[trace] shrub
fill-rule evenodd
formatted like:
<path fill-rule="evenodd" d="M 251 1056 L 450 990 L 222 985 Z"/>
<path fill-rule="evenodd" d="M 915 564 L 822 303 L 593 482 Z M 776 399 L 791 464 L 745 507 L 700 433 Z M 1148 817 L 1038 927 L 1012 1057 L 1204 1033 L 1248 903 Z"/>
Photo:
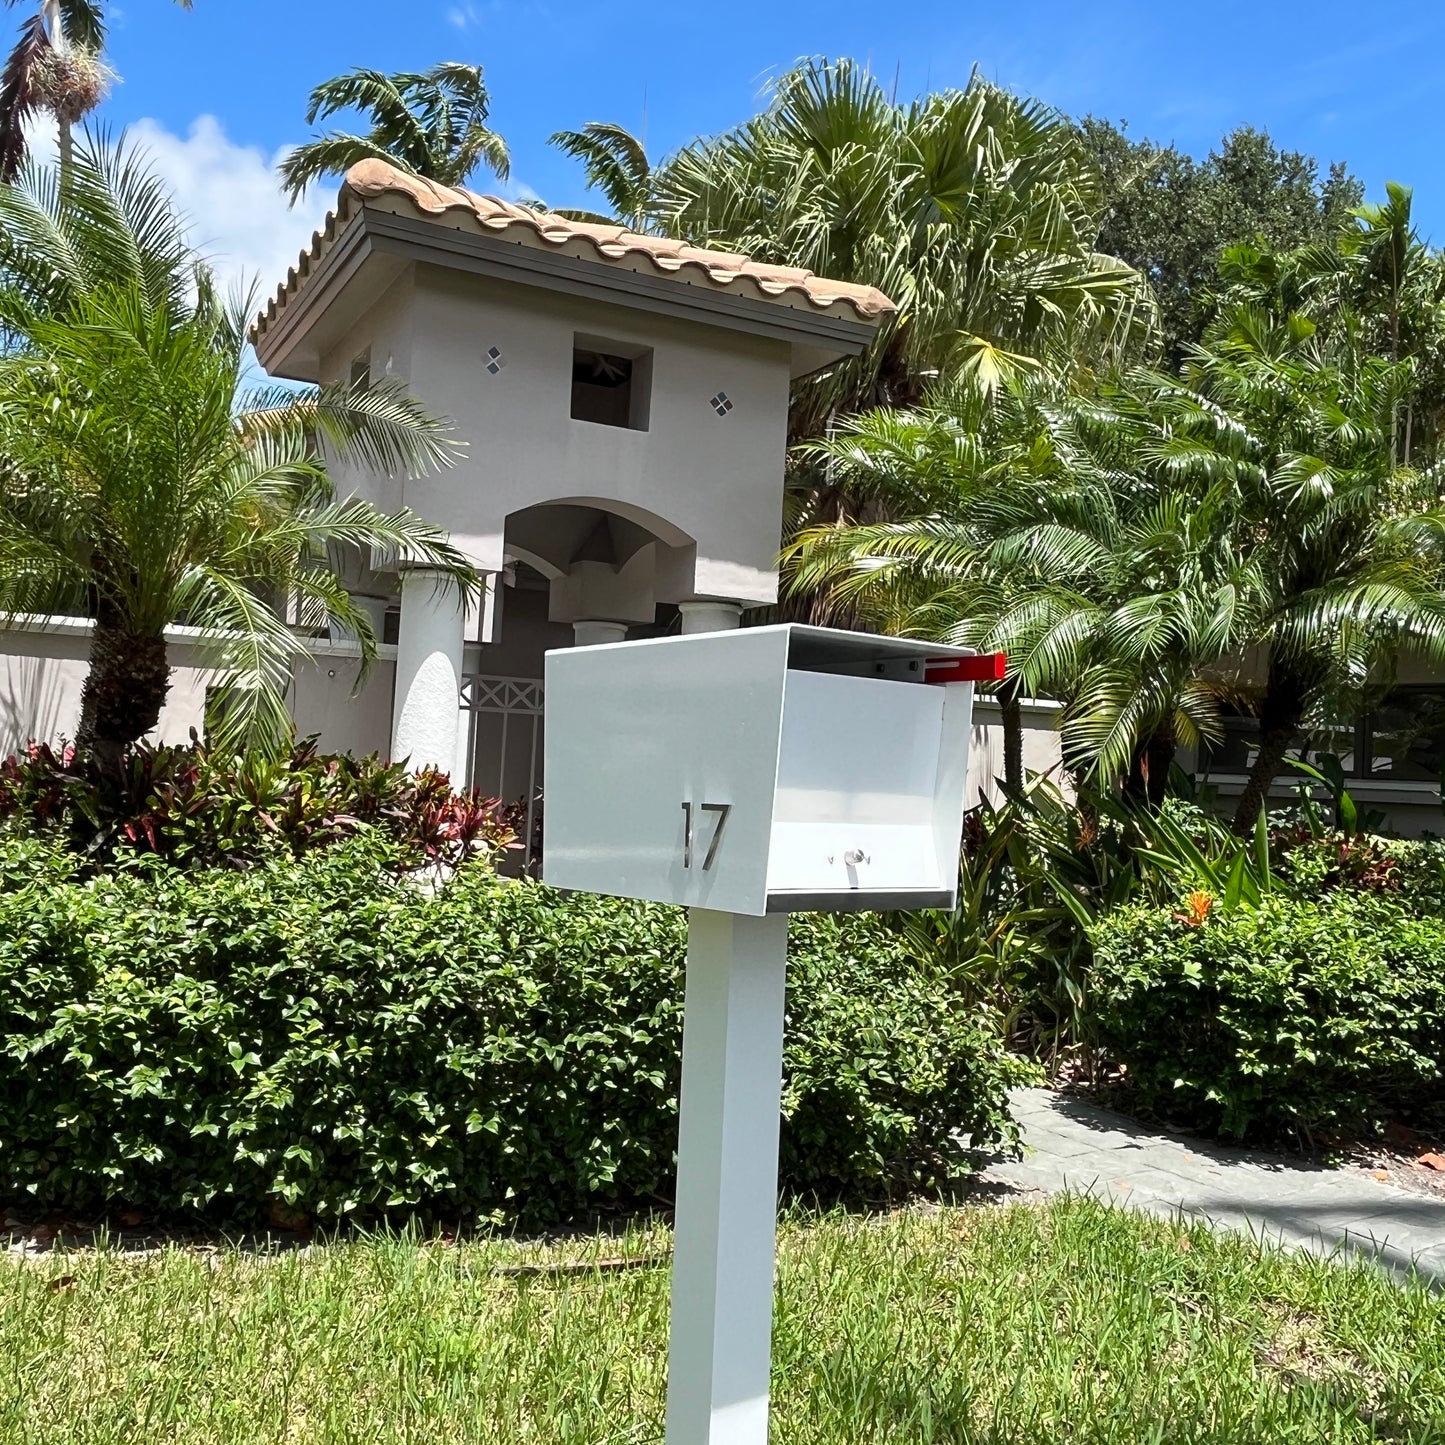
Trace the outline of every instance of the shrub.
<path fill-rule="evenodd" d="M 241 757 L 213 753 L 197 742 L 185 747 L 136 744 L 114 770 L 69 747 L 58 752 L 44 744 L 32 744 L 26 752 L 0 761 L 0 818 L 19 830 L 65 843 L 91 867 L 149 853 L 184 867 L 245 867 L 279 851 L 294 856 L 342 841 L 364 831 L 379 831 L 398 845 L 400 866 L 455 866 L 513 842 L 508 808 L 475 792 L 454 793 L 447 776 L 430 769 L 414 773 L 376 758 L 319 754 L 312 738 L 282 757 L 260 750 Z"/>
<path fill-rule="evenodd" d="M 0 895 L 28 885 L 57 884 L 76 878 L 81 868 L 81 859 L 51 837 L 30 835 L 22 832 L 0 829 Z"/>
<path fill-rule="evenodd" d="M 274 1199 L 321 1217 L 413 1212 L 546 1222 L 667 1197 L 673 1169 L 685 919 L 680 910 L 558 892 L 470 868 L 433 893 L 395 879 L 377 842 L 361 839 L 293 861 L 273 859 L 245 872 L 181 872 L 152 859 L 78 884 L 48 872 L 0 898 L 0 1194 L 86 1211 L 116 1200 L 150 1211 L 252 1217 Z M 1023 1074 L 988 1032 L 921 977 L 879 918 L 794 920 L 782 1172 L 792 1187 L 834 1194 L 934 1181 L 963 1163 L 962 1129 L 982 1142 L 1011 1138 L 1003 1092 Z"/>
<path fill-rule="evenodd" d="M 1014 1046 L 1077 1078 L 1099 1063 L 1094 941 L 1104 921 L 1125 910 L 1156 910 L 1163 921 L 1183 908 L 1214 916 L 1254 907 L 1267 895 L 1306 907 L 1347 897 L 1390 900 L 1414 916 L 1445 919 L 1445 844 L 1387 839 L 1324 825 L 1316 807 L 1267 820 L 1246 840 L 1190 801 L 1170 795 L 1154 813 L 1086 785 L 1072 798 L 1045 777 L 1036 777 L 999 807 L 986 803 L 966 815 L 958 908 L 912 914 L 903 926 L 917 958 L 947 977 L 961 997 L 992 1007 Z M 1129 959 L 1125 943 L 1110 964 L 1116 973 Z M 1204 1003 L 1192 992 L 1187 1001 L 1197 1015 Z"/>
<path fill-rule="evenodd" d="M 1340 889 L 1312 901 L 1271 894 L 1257 909 L 1209 910 L 1200 922 L 1161 908 L 1124 908 L 1095 925 L 1094 1017 L 1101 1043 L 1127 1068 L 1140 1102 L 1162 1114 L 1234 1136 L 1320 1135 L 1369 1131 L 1438 1099 L 1445 1066 L 1445 919 L 1435 915 L 1413 916 L 1397 897 Z"/>

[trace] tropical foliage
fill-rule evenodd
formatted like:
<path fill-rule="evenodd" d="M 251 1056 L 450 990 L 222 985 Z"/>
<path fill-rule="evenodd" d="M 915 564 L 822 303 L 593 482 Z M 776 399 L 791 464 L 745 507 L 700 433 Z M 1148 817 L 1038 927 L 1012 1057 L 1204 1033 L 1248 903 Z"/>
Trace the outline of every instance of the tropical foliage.
<path fill-rule="evenodd" d="M 237 755 L 194 743 L 186 747 L 138 745 L 127 752 L 123 768 L 102 767 L 83 751 L 34 743 L 22 754 L 0 761 L 0 821 L 54 849 L 54 866 L 85 876 L 151 856 L 185 869 L 220 867 L 245 870 L 262 862 L 331 848 L 363 834 L 383 838 L 394 846 L 389 859 L 400 873 L 425 867 L 447 873 L 476 858 L 489 858 L 515 841 L 513 809 L 473 792 L 455 793 L 447 776 L 430 769 L 412 774 L 405 764 L 388 764 L 379 759 L 319 754 L 314 738 L 286 752 L 268 749 Z"/>
<path fill-rule="evenodd" d="M 444 428 L 394 385 L 335 385 L 305 392 L 245 385 L 244 303 L 223 304 L 162 190 L 133 154 L 96 147 L 79 152 L 64 177 L 43 169 L 0 191 L 0 321 L 11 340 L 0 369 L 0 614 L 77 610 L 95 619 L 78 741 L 112 756 L 155 726 L 169 684 L 165 629 L 184 622 L 213 657 L 226 690 L 215 736 L 236 743 L 274 741 L 290 732 L 285 696 L 303 641 L 285 619 L 287 606 L 347 628 L 374 657 L 376 634 L 336 574 L 341 548 L 363 548 L 423 558 L 464 590 L 477 586 L 472 569 L 436 530 L 405 510 L 388 516 L 362 500 L 335 498 L 323 451 L 388 474 L 447 465 L 453 449 Z"/>
<path fill-rule="evenodd" d="M 1266 134 L 1245 126 L 1232 132 L 1201 162 L 1171 146 L 1131 138 L 1125 129 L 1091 115 L 1079 123 L 1083 146 L 1098 169 L 1103 202 L 1098 248 L 1130 264 L 1146 277 L 1157 299 L 1162 356 L 1171 370 L 1182 366 L 1188 345 L 1198 341 L 1212 316 L 1220 259 L 1226 248 L 1242 242 L 1282 251 L 1310 245 L 1329 247 L 1363 197 L 1363 187 L 1340 162 L 1331 165 L 1323 179 L 1312 157 L 1279 149 Z"/>
<path fill-rule="evenodd" d="M 1244 302 L 1274 315 L 1301 314 L 1317 328 L 1321 345 L 1354 367 L 1375 356 L 1406 365 L 1392 412 L 1392 460 L 1426 466 L 1438 455 L 1441 420 L 1445 413 L 1445 332 L 1440 321 L 1445 304 L 1445 261 L 1422 241 L 1412 221 L 1413 194 L 1408 188 L 1389 182 L 1384 204 L 1357 207 L 1327 245 L 1310 245 L 1286 252 L 1254 243 L 1227 247 L 1221 259 L 1221 290 L 1225 304 Z"/>
<path fill-rule="evenodd" d="M 1063 699 L 1064 752 L 1070 767 L 1112 779 L 1127 776 L 1157 802 L 1177 747 L 1214 734 L 1219 689 L 1203 672 L 1247 638 L 1253 573 L 1220 520 L 1229 498 L 1203 476 L 1138 463 L 1165 439 L 1139 392 L 1158 396 L 1169 383 L 1141 372 L 1130 378 L 1136 388 L 1101 387 L 1090 397 L 1069 393 L 1046 376 L 1023 375 L 989 395 L 970 384 L 935 393 L 917 412 L 877 411 L 848 420 L 814 449 L 849 491 L 873 504 L 887 519 L 849 526 L 821 525 L 801 532 L 790 552 L 790 586 L 802 592 L 822 588 L 874 626 L 1008 653 L 1010 673 L 1000 693 L 1004 713 L 1006 782 L 1021 787 L 1016 697 L 1020 694 Z"/>
<path fill-rule="evenodd" d="M 1339 890 L 1308 902 L 1274 894 L 1253 908 L 1192 919 L 1168 909 L 1139 907 L 1121 910 L 1098 925 L 1092 981 L 1098 1038 L 1128 1071 L 1139 1102 L 1163 1115 L 1238 1137 L 1291 1138 L 1315 1147 L 1331 1136 L 1359 1137 L 1402 1119 L 1424 1119 L 1445 1078 L 1445 1010 L 1445 918 L 1422 914 L 1391 893 Z"/>
<path fill-rule="evenodd" d="M 129 1208 L 257 1221 L 275 1204 L 319 1219 L 458 1218 L 547 1224 L 665 1200 L 672 1191 L 686 930 L 684 910 L 501 882 L 475 863 L 439 889 L 397 879 L 393 849 L 366 830 L 337 847 L 275 857 L 247 870 L 180 871 L 148 859 L 80 885 L 69 876 L 75 861 L 0 838 L 0 873 L 26 871 L 25 885 L 0 893 L 0 1193 L 63 1209 Z M 786 1187 L 837 1197 L 886 1197 L 894 1188 L 941 1182 L 967 1169 L 967 1144 L 1011 1141 L 1004 1091 L 1031 1076 L 977 1016 L 954 1008 L 943 980 L 926 977 L 878 917 L 799 918 L 791 926 L 781 1179 Z"/>
<path fill-rule="evenodd" d="M 948 979 L 963 1006 L 990 1011 L 1016 1046 L 1042 1057 L 1057 1072 L 1102 1083 L 1127 1081 L 1138 1105 L 1207 1130 L 1318 1144 L 1324 1131 L 1369 1133 L 1391 1118 L 1438 1128 L 1445 990 L 1438 954 L 1445 922 L 1445 853 L 1438 842 L 1388 842 L 1359 832 L 1353 800 L 1317 770 L 1303 770 L 1301 802 L 1287 812 L 1259 818 L 1250 839 L 1238 839 L 1224 822 L 1173 795 L 1155 812 L 1085 787 L 1075 798 L 1037 776 L 999 807 L 984 804 L 968 818 L 958 908 L 909 916 L 901 930 L 924 967 Z"/>
<path fill-rule="evenodd" d="M 1308 717 L 1362 698 L 1405 648 L 1430 659 L 1445 657 L 1445 517 L 1434 476 L 1397 460 L 1415 372 L 1411 362 L 1336 347 L 1307 316 L 1231 305 L 1194 350 L 1183 381 L 1137 370 L 1085 394 L 1027 375 L 987 396 L 973 386 L 936 394 L 917 412 L 877 411 L 844 421 L 833 438 L 810 447 L 845 488 L 875 504 L 883 519 L 805 528 L 790 550 L 792 588 L 825 591 L 877 626 L 1009 652 L 1011 688 L 1064 701 L 1065 761 L 1108 785 L 1133 775 L 1157 804 L 1177 745 L 1216 736 L 1220 700 L 1258 707 L 1262 739 L 1235 821 L 1246 833 Z M 1249 656 L 1266 658 L 1262 678 L 1244 671 Z"/>
<path fill-rule="evenodd" d="M 295 201 L 321 177 L 343 175 L 354 163 L 378 158 L 407 172 L 449 186 L 461 186 L 482 165 L 503 181 L 509 174 L 509 155 L 503 138 L 486 124 L 491 103 L 481 67 L 448 61 L 421 73 L 387 73 L 361 68 L 318 84 L 311 94 L 306 124 L 347 111 L 361 111 L 372 123 L 364 135 L 332 130 L 313 138 L 290 153 L 280 165 L 283 190 Z"/>
<path fill-rule="evenodd" d="M 1011 352 L 1066 358 L 1083 352 L 1123 350 L 1147 328 L 1151 303 L 1134 270 L 1095 250 L 1101 200 L 1094 171 L 1072 125 L 1055 110 L 1013 96 L 975 76 L 964 89 L 943 91 L 900 105 L 861 63 L 815 60 L 780 76 L 767 109 L 731 132 L 686 146 L 651 168 L 636 141 L 617 127 L 593 126 L 555 138 L 567 152 L 580 157 L 618 215 L 703 244 L 744 251 L 761 260 L 801 266 L 828 277 L 874 285 L 899 304 L 898 314 L 866 356 L 805 387 L 795 402 L 794 435 L 817 436 L 830 416 L 875 404 L 913 404 L 940 366 L 989 377 Z"/>
<path fill-rule="evenodd" d="M 1265 653 L 1263 684 L 1255 683 L 1262 741 L 1235 819 L 1240 832 L 1251 827 L 1287 751 L 1312 713 L 1362 692 L 1370 681 L 1388 675 L 1402 647 L 1435 662 L 1445 657 L 1445 512 L 1435 478 L 1398 462 L 1395 424 L 1412 385 L 1413 368 L 1383 356 L 1332 353 L 1307 318 L 1238 307 L 1222 317 L 1197 354 L 1192 373 L 1197 390 L 1174 396 L 1170 417 L 1176 442 L 1164 458 L 1184 472 L 1199 466 L 1211 481 L 1222 478 L 1231 495 L 1239 544 L 1253 560 L 1253 639 Z"/>
<path fill-rule="evenodd" d="M 579 130 L 557 131 L 548 142 L 565 154 L 582 162 L 589 188 L 599 191 L 609 204 L 610 214 L 582 208 L 556 208 L 556 213 L 567 218 L 602 223 L 619 223 L 634 231 L 647 231 L 653 227 L 654 173 L 642 142 L 619 124 L 592 121 Z"/>

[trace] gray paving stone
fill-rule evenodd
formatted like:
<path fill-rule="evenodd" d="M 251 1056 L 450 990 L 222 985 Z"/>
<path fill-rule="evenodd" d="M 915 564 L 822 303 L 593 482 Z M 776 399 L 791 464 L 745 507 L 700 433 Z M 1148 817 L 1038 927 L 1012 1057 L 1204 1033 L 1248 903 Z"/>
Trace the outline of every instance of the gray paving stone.
<path fill-rule="evenodd" d="M 1398 1272 L 1413 1269 L 1445 1286 L 1445 1202 L 1403 1191 L 1352 1172 L 1301 1164 L 1283 1157 L 1225 1147 L 1156 1132 L 1089 1103 L 1043 1090 L 1020 1090 L 1011 1099 L 1027 1147 L 1023 1160 L 996 1161 L 989 1169 L 990 1176 L 1016 1186 L 1055 1192 L 1088 1193 L 1119 1205 L 1161 1215 L 1181 1214 L 1323 1254 L 1346 1253 L 1370 1256 Z"/>
<path fill-rule="evenodd" d="M 1445 1245 L 1440 1245 L 1417 1254 L 1411 1262 L 1412 1269 L 1422 1277 L 1439 1281 L 1445 1281 Z"/>
<path fill-rule="evenodd" d="M 1032 1149 L 1051 1158 L 1096 1157 L 1108 1152 L 1100 1149 L 1092 1139 L 1081 1139 L 1064 1131 L 1030 1126 L 1028 1133 L 1029 1144 Z"/>

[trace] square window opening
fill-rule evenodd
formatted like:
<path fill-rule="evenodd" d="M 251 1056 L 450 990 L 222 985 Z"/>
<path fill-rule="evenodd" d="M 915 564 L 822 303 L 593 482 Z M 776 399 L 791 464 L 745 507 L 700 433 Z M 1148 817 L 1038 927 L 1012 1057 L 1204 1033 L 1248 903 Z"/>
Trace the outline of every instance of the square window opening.
<path fill-rule="evenodd" d="M 574 339 L 570 416 L 576 420 L 640 431 L 648 430 L 652 373 L 652 352 L 622 343 L 578 335 Z"/>

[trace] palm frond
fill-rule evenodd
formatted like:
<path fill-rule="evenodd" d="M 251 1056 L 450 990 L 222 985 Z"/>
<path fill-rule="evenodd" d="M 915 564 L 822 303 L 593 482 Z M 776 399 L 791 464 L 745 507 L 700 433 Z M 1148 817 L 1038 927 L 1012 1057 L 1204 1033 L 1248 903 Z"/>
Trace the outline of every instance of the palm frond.
<path fill-rule="evenodd" d="M 398 384 L 386 378 L 371 385 L 336 383 L 308 392 L 275 391 L 265 406 L 244 412 L 237 420 L 243 435 L 250 439 L 281 435 L 290 437 L 318 434 L 339 461 L 387 476 L 417 476 L 452 465 L 465 449 L 452 435 L 451 426 L 436 419 Z"/>
<path fill-rule="evenodd" d="M 26 124 L 39 108 L 35 79 L 38 64 L 51 49 L 42 14 L 38 13 L 22 24 L 17 41 L 8 58 L 0 79 L 0 182 L 12 183 L 20 172 L 27 154 Z"/>

